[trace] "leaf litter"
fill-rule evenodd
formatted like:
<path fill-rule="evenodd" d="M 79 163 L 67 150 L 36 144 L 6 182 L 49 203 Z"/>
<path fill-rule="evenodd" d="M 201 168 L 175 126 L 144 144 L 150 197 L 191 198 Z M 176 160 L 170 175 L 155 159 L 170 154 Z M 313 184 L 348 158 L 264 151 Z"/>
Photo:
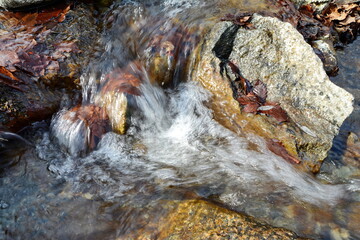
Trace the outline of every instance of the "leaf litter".
<path fill-rule="evenodd" d="M 67 57 L 66 53 L 79 51 L 74 41 L 58 41 L 53 44 L 49 44 L 45 43 L 45 39 L 53 32 L 52 30 L 57 24 L 61 24 L 66 18 L 66 15 L 70 9 L 70 5 L 59 4 L 51 8 L 44 9 L 37 12 L 20 12 L 0 11 L 0 72 L 0 81 L 5 84 L 13 88 L 18 89 L 16 81 L 18 73 L 25 73 L 35 81 L 49 73 L 55 73 L 59 71 L 59 62 L 63 61 Z"/>

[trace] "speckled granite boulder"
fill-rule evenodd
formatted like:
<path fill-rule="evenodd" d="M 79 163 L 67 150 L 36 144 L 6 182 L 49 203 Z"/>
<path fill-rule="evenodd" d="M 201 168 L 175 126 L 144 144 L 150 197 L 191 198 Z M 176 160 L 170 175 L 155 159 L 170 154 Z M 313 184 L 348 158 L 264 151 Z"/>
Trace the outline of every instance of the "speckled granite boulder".
<path fill-rule="evenodd" d="M 213 93 L 213 100 L 211 104 L 215 114 L 214 118 L 229 128 L 237 132 L 252 132 L 265 138 L 278 139 L 282 143 L 289 153 L 303 160 L 307 168 L 313 172 L 317 172 L 321 164 L 332 144 L 332 140 L 338 132 L 340 126 L 353 110 L 353 96 L 330 81 L 324 70 L 321 62 L 314 52 L 310 45 L 305 42 L 301 34 L 289 24 L 272 17 L 264 17 L 255 14 L 252 21 L 255 28 L 251 30 L 240 28 L 234 36 L 234 43 L 229 60 L 237 65 L 244 77 L 252 83 L 258 79 L 265 83 L 268 91 L 267 99 L 272 102 L 277 102 L 287 113 L 292 121 L 282 125 L 273 122 L 271 117 L 242 113 L 238 102 L 232 98 L 232 92 L 228 80 L 220 75 L 219 68 L 220 60 L 213 54 L 212 50 L 222 34 L 232 23 L 219 23 L 214 26 L 203 42 L 199 55 L 200 60 L 193 74 L 193 79 L 202 83 L 202 85 Z"/>

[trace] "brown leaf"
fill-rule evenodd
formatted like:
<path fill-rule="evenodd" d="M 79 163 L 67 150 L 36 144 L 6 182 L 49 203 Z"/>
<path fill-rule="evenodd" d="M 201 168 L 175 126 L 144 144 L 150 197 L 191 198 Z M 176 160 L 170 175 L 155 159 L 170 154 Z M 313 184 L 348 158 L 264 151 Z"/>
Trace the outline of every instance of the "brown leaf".
<path fill-rule="evenodd" d="M 122 92 L 137 96 L 140 96 L 141 94 L 140 90 L 137 88 L 139 87 L 141 82 L 139 78 L 138 78 L 132 74 L 124 72 L 120 69 L 117 69 L 105 76 L 105 79 L 107 79 L 107 83 L 105 85 L 102 90 L 102 93 L 105 93 L 109 91 L 115 91 Z"/>
<path fill-rule="evenodd" d="M 20 63 L 20 60 L 16 51 L 14 51 L 0 50 L 0 66 L 4 67 L 11 71 L 15 71 L 16 69 L 14 65 L 15 64 Z"/>
<path fill-rule="evenodd" d="M 267 90 L 266 86 L 262 81 L 258 80 L 255 83 L 255 84 L 252 91 L 259 99 L 262 104 L 264 104 L 266 102 L 267 94 Z"/>
<path fill-rule="evenodd" d="M 51 55 L 54 59 L 59 60 L 66 58 L 66 55 L 63 53 L 71 53 L 69 52 L 79 53 L 80 51 L 75 42 L 73 41 L 65 41 L 54 45 L 55 49 L 55 50 Z"/>
<path fill-rule="evenodd" d="M 247 113 L 255 113 L 253 114 L 257 113 L 257 110 L 260 105 L 258 102 L 251 102 L 253 103 L 249 103 L 245 105 L 244 106 L 242 110 Z"/>
<path fill-rule="evenodd" d="M 257 110 L 260 105 L 260 104 L 257 97 L 252 93 L 247 94 L 249 95 L 244 95 L 240 97 L 237 98 L 237 100 L 243 108 L 242 111 L 246 112 L 247 113 L 257 113 Z"/>
<path fill-rule="evenodd" d="M 239 97 L 236 100 L 241 104 L 239 105 L 244 105 L 242 106 L 253 103 L 258 102 L 258 100 L 256 96 L 252 93 L 247 94 L 249 95 L 243 95 Z"/>
<path fill-rule="evenodd" d="M 18 81 L 20 80 L 16 77 L 8 70 L 4 67 L 0 66 L 0 77 L 5 78 L 7 78 L 13 80 Z"/>
<path fill-rule="evenodd" d="M 239 13 L 235 15 L 233 14 L 228 14 L 221 18 L 221 21 L 230 21 L 234 23 L 232 24 L 238 25 L 247 29 L 254 29 L 254 27 L 251 21 L 253 13 L 249 13 L 245 12 L 246 13 Z"/>
<path fill-rule="evenodd" d="M 35 26 L 37 22 L 36 20 L 38 16 L 38 14 L 36 13 L 30 13 L 28 14 L 24 14 L 23 17 L 22 16 L 20 22 L 22 25 L 26 25 L 28 27 L 33 27 Z"/>
<path fill-rule="evenodd" d="M 313 17 L 315 11 L 314 10 L 311 5 L 312 4 L 306 4 L 308 5 L 303 5 L 299 8 L 299 12 L 308 16 L 309 17 Z"/>
<path fill-rule="evenodd" d="M 21 84 L 25 83 L 24 82 L 20 80 L 15 76 L 14 77 L 13 73 L 8 70 L 4 67 L 1 67 L 0 65 L 0 83 L 12 88 L 20 91 L 24 91 Z"/>
<path fill-rule="evenodd" d="M 34 76 L 35 76 L 39 77 L 44 75 L 45 73 L 46 67 L 49 65 L 50 61 L 49 57 L 42 55 L 29 51 L 27 52 L 21 52 L 19 56 L 21 63 L 17 63 L 16 66 L 17 66 L 21 69 L 30 73 Z"/>
<path fill-rule="evenodd" d="M 267 102 L 257 110 L 259 111 L 257 112 L 264 114 L 274 117 L 277 121 L 281 122 L 285 122 L 289 121 L 289 118 L 285 110 L 282 109 L 280 105 L 276 103 Z"/>
<path fill-rule="evenodd" d="M 283 158 L 288 162 L 297 164 L 301 163 L 301 161 L 295 157 L 289 154 L 289 153 L 280 141 L 276 139 L 267 139 L 266 142 L 268 149 L 274 153 L 275 154 Z"/>
<path fill-rule="evenodd" d="M 70 5 L 67 6 L 63 8 L 57 9 L 44 10 L 40 13 L 38 15 L 36 21 L 37 19 L 37 24 L 43 24 L 49 22 L 53 20 L 57 22 L 61 22 L 64 21 L 66 13 L 70 10 Z"/>

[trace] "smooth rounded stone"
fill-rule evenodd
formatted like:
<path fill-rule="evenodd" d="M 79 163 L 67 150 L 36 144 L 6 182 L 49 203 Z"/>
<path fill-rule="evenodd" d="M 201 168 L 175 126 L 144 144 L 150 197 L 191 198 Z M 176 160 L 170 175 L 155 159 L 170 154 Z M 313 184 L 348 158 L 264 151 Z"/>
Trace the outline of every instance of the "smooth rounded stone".
<path fill-rule="evenodd" d="M 19 8 L 32 5 L 36 5 L 44 3 L 47 3 L 55 0 L 0 0 L 0 7 L 7 9 L 15 8 Z"/>
<path fill-rule="evenodd" d="M 314 49 L 315 53 L 319 56 L 323 63 L 324 67 L 325 70 L 328 75 L 333 76 L 337 74 L 339 68 L 338 67 L 338 63 L 335 50 L 333 44 L 330 40 L 317 40 L 311 42 L 311 45 Z"/>
<path fill-rule="evenodd" d="M 53 136 L 57 139 L 58 143 L 69 153 L 74 156 L 81 156 L 85 155 L 90 151 L 95 149 L 104 134 L 110 130 L 109 123 L 108 125 L 109 120 L 105 110 L 103 108 L 93 105 L 86 105 L 84 106 L 77 106 L 69 110 L 63 110 L 57 113 L 57 114 L 53 119 L 51 127 Z"/>
<path fill-rule="evenodd" d="M 143 229 L 139 229 L 135 232 L 122 237 L 121 239 L 170 239 L 174 240 L 191 239 L 195 240 L 206 239 L 286 239 L 304 239 L 297 236 L 295 233 L 283 228 L 278 228 L 257 222 L 254 218 L 226 209 L 209 202 L 201 200 L 185 200 L 181 201 L 162 201 L 160 212 L 164 214 L 159 217 L 148 215 L 146 218 L 148 222 Z"/>
<path fill-rule="evenodd" d="M 105 109 L 109 117 L 111 126 L 113 131 L 119 134 L 125 134 L 126 128 L 126 115 L 128 106 L 128 102 L 126 97 L 124 93 L 121 93 L 113 91 L 114 92 L 108 92 L 101 96 L 97 98 L 97 104 Z"/>
<path fill-rule="evenodd" d="M 353 96 L 344 90 L 338 87 L 331 82 L 325 72 L 321 61 L 316 55 L 310 45 L 306 43 L 300 33 L 289 24 L 274 18 L 254 14 L 252 23 L 256 29 L 248 30 L 240 28 L 236 35 L 232 52 L 229 58 L 238 67 L 245 78 L 252 82 L 258 79 L 266 84 L 268 92 L 268 101 L 279 103 L 289 116 L 292 121 L 281 125 L 270 117 L 241 113 L 239 103 L 233 99 L 229 81 L 220 75 L 220 60 L 215 57 L 212 50 L 222 34 L 232 23 L 222 22 L 215 25 L 205 38 L 199 55 L 200 59 L 196 68 L 193 73 L 193 79 L 200 82 L 204 87 L 213 93 L 213 100 L 210 104 L 214 112 L 214 118 L 228 128 L 240 134 L 254 133 L 267 139 L 278 139 L 290 154 L 303 160 L 307 168 L 312 172 L 318 172 L 322 162 L 331 146 L 333 140 L 345 118 L 349 116 L 353 109 Z"/>
<path fill-rule="evenodd" d="M 6 202 L 2 200 L 0 200 L 0 209 L 5 209 L 9 208 L 10 205 Z"/>

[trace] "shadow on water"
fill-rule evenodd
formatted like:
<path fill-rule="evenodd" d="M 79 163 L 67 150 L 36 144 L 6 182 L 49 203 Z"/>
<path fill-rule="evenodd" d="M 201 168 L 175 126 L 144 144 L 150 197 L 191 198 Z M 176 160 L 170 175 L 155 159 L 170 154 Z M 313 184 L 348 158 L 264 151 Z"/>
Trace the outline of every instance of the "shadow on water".
<path fill-rule="evenodd" d="M 351 166 L 346 160 L 347 159 L 346 154 L 351 146 L 352 145 L 357 145 L 358 140 L 358 136 L 360 136 L 360 87 L 359 83 L 360 63 L 360 40 L 359 38 L 344 48 L 337 51 L 337 56 L 339 63 L 339 74 L 331 79 L 335 84 L 345 89 L 354 96 L 354 110 L 350 116 L 346 119 L 340 129 L 339 135 L 335 137 L 333 141 L 333 146 L 329 153 L 327 158 L 324 162 L 322 169 L 322 172 L 331 173 L 333 168 L 338 169 Z M 356 156 L 352 156 L 355 160 L 351 161 L 360 163 Z M 355 163 L 354 167 L 358 168 L 360 165 Z"/>

